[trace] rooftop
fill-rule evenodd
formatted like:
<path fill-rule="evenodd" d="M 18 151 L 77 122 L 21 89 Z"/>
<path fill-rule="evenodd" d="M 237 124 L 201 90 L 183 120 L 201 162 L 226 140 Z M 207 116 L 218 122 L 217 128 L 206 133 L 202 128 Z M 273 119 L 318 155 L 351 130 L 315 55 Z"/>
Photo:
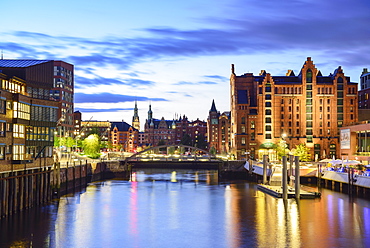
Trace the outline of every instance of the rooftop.
<path fill-rule="evenodd" d="M 0 67 L 16 67 L 16 68 L 33 66 L 36 65 L 52 61 L 50 60 L 12 60 L 0 59 Z"/>

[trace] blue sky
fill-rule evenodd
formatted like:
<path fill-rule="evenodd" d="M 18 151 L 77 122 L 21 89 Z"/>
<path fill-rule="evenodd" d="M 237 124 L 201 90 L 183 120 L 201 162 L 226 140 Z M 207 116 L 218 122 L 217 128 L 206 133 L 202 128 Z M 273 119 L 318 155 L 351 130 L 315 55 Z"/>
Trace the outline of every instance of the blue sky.
<path fill-rule="evenodd" d="M 131 123 L 135 101 L 137 101 L 141 124 L 146 120 L 149 103 L 151 104 L 154 118 L 172 119 L 176 116 L 185 114 L 191 120 L 199 119 L 206 120 L 213 98 L 220 112 L 229 111 L 229 81 L 231 64 L 235 64 L 236 75 L 250 72 L 257 74 L 263 69 L 274 75 L 284 75 L 289 68 L 298 74 L 307 57 L 311 57 L 324 76 L 331 73 L 341 65 L 345 74 L 351 77 L 351 82 L 358 82 L 363 68 L 370 68 L 370 0 L 292 0 L 288 1 L 264 0 L 226 0 L 222 1 L 200 0 L 174 1 L 79 0 L 52 1 L 48 0 L 2 0 L 2 20 L 0 30 L 0 48 L 3 52 L 4 59 L 45 59 L 62 60 L 75 65 L 75 109 L 81 111 L 84 119 L 123 121 Z"/>

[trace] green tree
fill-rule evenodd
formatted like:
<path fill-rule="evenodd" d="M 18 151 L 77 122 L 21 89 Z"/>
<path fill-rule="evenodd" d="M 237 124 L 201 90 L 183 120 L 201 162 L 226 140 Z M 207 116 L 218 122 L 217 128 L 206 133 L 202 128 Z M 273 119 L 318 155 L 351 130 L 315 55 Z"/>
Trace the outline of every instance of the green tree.
<path fill-rule="evenodd" d="M 309 161 L 311 160 L 310 149 L 305 145 L 307 144 L 300 144 L 296 146 L 294 150 L 293 148 L 293 155 L 295 156 L 299 156 L 300 161 Z"/>
<path fill-rule="evenodd" d="M 286 156 L 288 155 L 290 151 L 286 148 L 288 147 L 285 140 L 283 139 L 282 139 L 274 146 L 276 147 L 277 159 L 280 160 L 282 159 L 282 156 Z"/>
<path fill-rule="evenodd" d="M 100 151 L 100 147 L 99 136 L 96 134 L 90 134 L 88 137 L 83 140 L 83 145 L 84 153 L 90 157 L 91 158 L 97 158 L 100 156 L 99 151 Z"/>
<path fill-rule="evenodd" d="M 71 147 L 75 146 L 75 140 L 71 137 L 66 137 L 65 139 L 65 143 L 66 147 Z"/>
<path fill-rule="evenodd" d="M 165 141 L 161 139 L 158 143 L 157 145 L 159 146 L 166 145 Z M 165 147 L 163 148 L 159 148 L 159 151 L 166 151 L 167 148 Z"/>
<path fill-rule="evenodd" d="M 197 139 L 196 139 L 194 143 L 196 144 L 194 146 L 204 150 L 207 148 L 207 142 L 204 135 L 202 134 L 200 134 Z"/>
<path fill-rule="evenodd" d="M 107 146 L 107 148 L 111 151 L 113 149 L 113 145 L 111 141 L 108 141 Z"/>
<path fill-rule="evenodd" d="M 192 140 L 189 134 L 185 134 L 182 138 L 180 142 L 180 144 L 191 146 L 192 146 Z"/>
<path fill-rule="evenodd" d="M 212 146 L 209 151 L 212 155 L 216 155 L 217 151 L 215 147 Z"/>
<path fill-rule="evenodd" d="M 175 147 L 173 146 L 169 147 L 167 149 L 167 154 L 172 155 L 175 153 Z"/>

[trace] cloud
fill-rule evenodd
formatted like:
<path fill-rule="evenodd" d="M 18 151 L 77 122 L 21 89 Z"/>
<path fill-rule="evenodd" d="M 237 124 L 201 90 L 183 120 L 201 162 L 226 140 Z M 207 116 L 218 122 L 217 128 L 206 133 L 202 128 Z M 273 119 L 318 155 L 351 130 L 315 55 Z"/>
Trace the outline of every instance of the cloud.
<path fill-rule="evenodd" d="M 75 87 L 77 88 L 81 88 L 81 86 L 86 86 L 107 85 L 125 85 L 133 87 L 144 86 L 151 86 L 156 84 L 155 82 L 136 78 L 128 78 L 122 79 L 116 78 L 118 79 L 112 78 L 105 78 L 98 76 L 97 76 L 92 72 L 91 68 L 87 68 L 87 70 L 83 70 L 88 74 L 94 75 L 94 78 L 88 78 L 76 75 L 75 76 Z"/>
<path fill-rule="evenodd" d="M 90 112 L 88 113 L 95 112 L 114 112 L 127 111 L 131 111 L 134 109 L 132 108 L 116 108 L 100 109 L 84 108 L 75 108 L 75 111 L 79 111 L 84 113 L 85 112 Z"/>
<path fill-rule="evenodd" d="M 75 103 L 119 103 L 123 102 L 144 101 L 169 101 L 163 98 L 153 98 L 133 96 L 127 95 L 123 95 L 108 93 L 89 94 L 81 93 L 75 93 Z"/>
<path fill-rule="evenodd" d="M 211 81 L 205 81 L 193 82 L 181 81 L 173 84 L 174 85 L 213 85 L 218 83 Z"/>
<path fill-rule="evenodd" d="M 227 81 L 230 79 L 228 78 L 223 76 L 217 75 L 207 75 L 203 76 L 206 78 L 210 78 L 216 80 L 223 81 Z"/>

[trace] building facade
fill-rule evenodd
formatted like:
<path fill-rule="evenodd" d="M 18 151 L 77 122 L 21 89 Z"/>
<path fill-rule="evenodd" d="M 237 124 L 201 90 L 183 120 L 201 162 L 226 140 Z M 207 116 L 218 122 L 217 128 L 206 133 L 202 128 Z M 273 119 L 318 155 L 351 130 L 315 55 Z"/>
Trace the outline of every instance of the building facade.
<path fill-rule="evenodd" d="M 118 152 L 120 151 L 133 153 L 137 152 L 139 135 L 139 130 L 136 129 L 127 123 L 122 121 L 123 122 L 111 122 L 109 140 L 111 141 L 113 149 L 111 150 Z"/>
<path fill-rule="evenodd" d="M 264 154 L 269 155 L 270 160 L 276 160 L 276 153 L 274 147 L 284 138 L 289 149 L 293 149 L 297 144 L 304 144 L 311 149 L 312 159 L 317 159 L 339 155 L 339 127 L 350 125 L 357 122 L 358 118 L 357 110 L 358 106 L 357 83 L 350 82 L 350 78 L 345 76 L 340 65 L 330 76 L 323 76 L 309 56 L 297 76 L 289 69 L 285 76 L 274 76 L 263 71 L 257 76 L 250 72 L 240 76 L 235 75 L 233 64 L 230 80 L 231 92 L 231 152 L 239 159 L 245 159 L 248 154 L 252 158 L 261 159 Z"/>
<path fill-rule="evenodd" d="M 177 119 L 169 120 L 165 120 L 163 116 L 160 120 L 153 118 L 153 114 L 150 104 L 148 114 L 148 118 L 145 123 L 144 128 L 144 144 L 142 144 L 143 147 L 150 146 L 183 144 L 200 148 L 201 149 L 207 149 L 207 123 L 198 119 L 194 121 L 189 121 L 185 115 Z"/>
<path fill-rule="evenodd" d="M 230 112 L 229 111 L 221 113 L 217 111 L 216 106 L 213 99 L 207 122 L 207 132 L 208 144 L 209 148 L 214 148 L 218 154 L 229 154 L 231 145 L 230 132 L 231 128 L 230 124 L 231 120 Z"/>
<path fill-rule="evenodd" d="M 29 168 L 39 168 L 53 165 L 54 161 L 54 154 L 53 150 L 54 142 L 54 135 L 57 119 L 58 103 L 54 101 L 49 100 L 38 97 L 35 98 L 27 92 L 28 86 L 26 81 L 15 76 L 10 77 L 0 72 L 0 80 L 1 84 L 0 93 L 0 171 L 11 171 Z"/>
<path fill-rule="evenodd" d="M 24 80 L 27 82 L 27 87 L 26 91 L 29 96 L 35 99 L 54 100 L 59 103 L 58 114 L 58 134 L 65 136 L 73 136 L 74 126 L 73 120 L 74 74 L 74 66 L 63 61 L 51 60 L 12 60 L 0 59 L 0 70 L 2 70 L 4 74 L 11 77 L 15 76 Z"/>
<path fill-rule="evenodd" d="M 370 98 L 369 100 L 370 92 L 370 73 L 367 68 L 364 68 L 362 73 L 360 77 L 360 89 L 358 93 L 358 103 L 359 101 L 358 108 L 361 109 L 370 109 Z"/>

